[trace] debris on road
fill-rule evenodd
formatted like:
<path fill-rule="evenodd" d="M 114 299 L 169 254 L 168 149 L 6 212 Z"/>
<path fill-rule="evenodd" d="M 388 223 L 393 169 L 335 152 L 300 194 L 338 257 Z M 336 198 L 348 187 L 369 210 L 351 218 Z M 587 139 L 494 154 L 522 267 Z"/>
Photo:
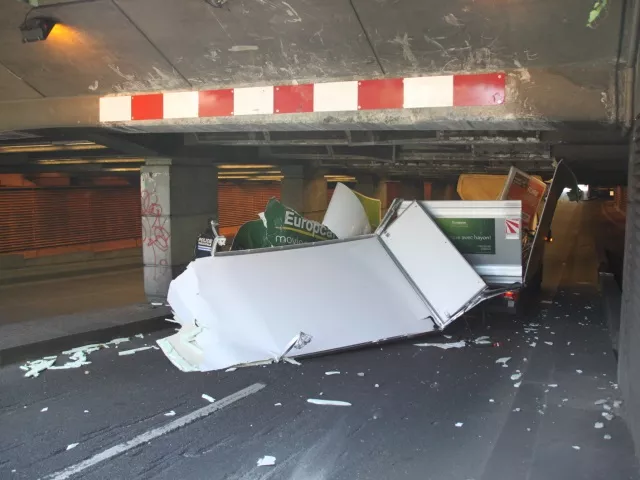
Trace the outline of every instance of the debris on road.
<path fill-rule="evenodd" d="M 78 443 L 71 443 L 73 444 L 69 444 L 66 448 L 67 451 L 75 448 L 80 444 Z"/>
<path fill-rule="evenodd" d="M 145 347 L 140 347 L 128 350 L 118 352 L 118 355 L 121 356 L 131 355 L 136 353 L 142 351 L 153 349 L 158 350 L 159 348 L 155 346 L 143 346 Z"/>
<path fill-rule="evenodd" d="M 312 404 L 319 405 L 340 406 L 351 406 L 351 403 L 343 401 L 331 400 L 316 399 L 310 398 L 311 399 L 307 399 L 307 402 Z"/>
<path fill-rule="evenodd" d="M 48 407 L 45 407 L 41 409 L 40 412 L 44 412 L 48 411 Z"/>
<path fill-rule="evenodd" d="M 622 403 L 622 401 L 620 400 L 615 400 L 613 403 L 613 407 L 617 409 L 621 407 Z"/>
<path fill-rule="evenodd" d="M 26 371 L 24 377 L 37 377 L 42 371 L 46 370 L 56 363 L 57 356 L 49 356 L 41 359 L 36 360 L 27 362 L 25 365 L 20 366 L 20 369 Z"/>
<path fill-rule="evenodd" d="M 462 348 L 466 346 L 466 342 L 463 340 L 457 342 L 441 343 L 426 343 L 414 344 L 415 346 L 422 347 L 435 347 L 443 349 Z"/>
<path fill-rule="evenodd" d="M 214 398 L 206 394 L 202 394 L 201 397 L 202 398 L 210 402 L 211 403 L 212 403 L 216 400 Z"/>
<path fill-rule="evenodd" d="M 457 422 L 456 424 L 455 422 L 455 427 L 459 428 L 463 426 L 465 424 L 462 422 Z"/>
<path fill-rule="evenodd" d="M 547 386 L 551 388 L 557 388 L 558 386 L 558 384 L 548 384 Z"/>
<path fill-rule="evenodd" d="M 275 403 L 274 406 L 282 406 L 282 403 L 278 402 L 279 403 Z"/>
<path fill-rule="evenodd" d="M 520 412 L 521 410 L 522 409 L 518 407 L 514 409 L 513 408 L 513 412 Z"/>
<path fill-rule="evenodd" d="M 604 423 L 600 422 L 597 422 L 594 424 L 594 428 L 599 429 L 605 428 L 604 427 Z"/>
<path fill-rule="evenodd" d="M 379 384 L 375 384 L 374 386 L 375 388 L 379 388 Z"/>
<path fill-rule="evenodd" d="M 106 343 L 106 345 L 113 345 L 117 346 L 121 343 L 127 342 L 130 341 L 130 337 L 121 337 L 112 340 Z"/>
<path fill-rule="evenodd" d="M 506 368 L 507 366 L 507 362 L 513 357 L 500 357 L 502 358 L 498 358 L 495 362 L 497 364 L 502 364 L 502 366 Z"/>
<path fill-rule="evenodd" d="M 257 461 L 257 466 L 271 466 L 275 465 L 276 459 L 276 457 L 267 455 L 261 458 Z"/>
<path fill-rule="evenodd" d="M 363 372 L 359 372 L 358 374 L 357 372 L 357 376 L 362 377 L 366 376 L 365 375 Z"/>
<path fill-rule="evenodd" d="M 522 373 L 518 373 L 520 372 L 513 374 L 512 373 L 511 378 L 510 376 L 511 380 L 515 381 L 520 379 L 522 375 Z"/>
<path fill-rule="evenodd" d="M 583 373 L 583 371 L 579 369 L 576 369 L 576 373 L 581 374 Z"/>
<path fill-rule="evenodd" d="M 582 448 L 579 446 L 574 445 L 571 447 L 575 450 L 579 450 Z"/>
<path fill-rule="evenodd" d="M 282 360 L 283 361 L 286 363 L 293 364 L 291 365 L 301 366 L 302 364 L 298 361 L 293 358 L 287 357 L 283 357 Z"/>
<path fill-rule="evenodd" d="M 144 339 L 144 334 L 140 333 L 141 334 L 136 334 L 135 337 L 137 338 Z"/>
<path fill-rule="evenodd" d="M 339 375 L 340 373 L 340 371 L 329 371 L 325 372 L 325 375 L 329 376 L 334 375 Z"/>
<path fill-rule="evenodd" d="M 610 434 L 605 434 L 603 438 L 606 440 L 611 440 L 611 438 L 612 438 Z"/>
<path fill-rule="evenodd" d="M 522 382 L 520 381 L 518 382 L 513 385 L 515 388 L 519 388 L 520 387 Z"/>
<path fill-rule="evenodd" d="M 489 336 L 483 336 L 479 337 L 474 340 L 474 344 L 481 345 L 491 345 L 492 343 Z"/>
<path fill-rule="evenodd" d="M 170 411 L 165 413 L 164 416 L 171 417 L 171 416 L 175 416 L 176 414 L 176 412 L 172 410 Z"/>
<path fill-rule="evenodd" d="M 602 417 L 609 421 L 613 420 L 614 416 L 613 414 L 606 412 L 602 412 Z"/>
<path fill-rule="evenodd" d="M 226 368 L 225 372 L 233 372 L 237 370 L 237 367 L 231 367 L 227 369 Z"/>
<path fill-rule="evenodd" d="M 543 342 L 547 345 L 552 346 L 553 344 L 553 342 L 549 341 L 547 341 Z"/>

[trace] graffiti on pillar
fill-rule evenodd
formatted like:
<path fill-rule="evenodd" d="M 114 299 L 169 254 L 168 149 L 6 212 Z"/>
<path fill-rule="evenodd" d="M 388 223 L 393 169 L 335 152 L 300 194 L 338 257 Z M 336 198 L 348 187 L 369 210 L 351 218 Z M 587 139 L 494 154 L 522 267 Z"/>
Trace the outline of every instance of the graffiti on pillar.
<path fill-rule="evenodd" d="M 166 217 L 163 217 L 163 210 L 161 205 L 158 200 L 158 196 L 154 189 L 149 189 L 144 185 L 148 182 L 143 182 L 143 187 L 141 192 L 142 224 L 142 237 L 143 245 L 148 248 L 153 252 L 153 265 L 159 265 L 168 266 L 168 257 L 170 242 L 170 233 L 165 227 L 168 221 Z"/>

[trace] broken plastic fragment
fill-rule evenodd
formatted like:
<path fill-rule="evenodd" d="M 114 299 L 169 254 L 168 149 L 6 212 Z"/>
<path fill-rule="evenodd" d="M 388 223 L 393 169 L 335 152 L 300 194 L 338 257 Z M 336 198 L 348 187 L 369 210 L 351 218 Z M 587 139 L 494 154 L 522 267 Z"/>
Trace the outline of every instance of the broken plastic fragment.
<path fill-rule="evenodd" d="M 362 377 L 366 376 L 365 375 L 363 372 L 359 372 L 358 374 L 357 372 L 357 376 Z"/>
<path fill-rule="evenodd" d="M 151 305 L 154 306 L 161 306 L 164 304 L 161 302 L 151 302 Z"/>
<path fill-rule="evenodd" d="M 456 424 L 455 422 L 455 427 L 459 427 L 458 428 L 462 427 L 464 423 L 462 422 L 457 422 Z"/>
<path fill-rule="evenodd" d="M 552 346 L 553 344 L 553 342 L 547 341 L 543 342 L 547 345 Z"/>
<path fill-rule="evenodd" d="M 533 342 L 529 344 L 531 346 L 529 347 L 535 348 L 537 344 L 536 342 Z"/>
<path fill-rule="evenodd" d="M 522 409 L 518 407 L 514 409 L 513 412 L 520 412 L 521 410 Z"/>
<path fill-rule="evenodd" d="M 312 341 L 313 337 L 303 332 L 301 332 L 293 338 L 287 345 L 284 350 L 280 355 L 275 358 L 275 361 L 278 362 L 285 356 L 293 349 L 301 349 Z"/>
<path fill-rule="evenodd" d="M 158 349 L 158 347 L 154 346 L 146 346 L 144 347 L 140 347 L 128 350 L 118 352 L 119 357 L 120 356 L 131 355 L 141 351 L 143 351 L 151 349 Z"/>
<path fill-rule="evenodd" d="M 606 412 L 602 412 L 602 417 L 609 421 L 613 420 L 614 416 L 613 414 Z"/>
<path fill-rule="evenodd" d="M 474 341 L 475 344 L 482 345 L 489 345 L 491 344 L 490 337 L 488 336 L 483 336 L 476 338 Z"/>
<path fill-rule="evenodd" d="M 574 445 L 571 447 L 575 450 L 580 450 L 580 447 L 575 445 Z"/>
<path fill-rule="evenodd" d="M 227 369 L 226 368 L 225 372 L 232 372 L 237 370 L 237 367 L 231 367 Z"/>
<path fill-rule="evenodd" d="M 142 334 L 136 334 L 135 337 L 138 338 L 143 339 L 144 337 L 144 335 Z"/>
<path fill-rule="evenodd" d="M 576 373 L 581 374 L 583 373 L 583 371 L 579 369 L 576 369 Z"/>
<path fill-rule="evenodd" d="M 603 438 L 606 440 L 610 440 L 612 438 L 611 435 L 607 434 L 605 434 Z"/>
<path fill-rule="evenodd" d="M 558 384 L 548 384 L 547 386 L 551 388 L 557 388 L 558 386 Z"/>
<path fill-rule="evenodd" d="M 622 405 L 622 401 L 620 400 L 615 400 L 613 403 L 613 407 L 617 409 Z"/>
<path fill-rule="evenodd" d="M 465 347 L 466 344 L 464 340 L 462 340 L 457 342 L 443 343 L 426 343 L 414 344 L 415 346 L 422 347 L 437 347 L 443 349 L 460 348 Z"/>
<path fill-rule="evenodd" d="M 48 407 L 45 407 L 41 409 L 41 412 L 45 412 L 48 411 Z"/>
<path fill-rule="evenodd" d="M 597 422 L 594 424 L 594 428 L 599 429 L 605 428 L 604 427 L 604 423 L 600 422 Z"/>
<path fill-rule="evenodd" d="M 117 338 L 107 342 L 107 345 L 116 345 L 116 346 L 122 343 L 130 341 L 130 338 L 128 337 L 120 337 L 122 338 Z"/>
<path fill-rule="evenodd" d="M 174 416 L 175 416 L 176 412 L 172 410 L 170 411 L 165 413 L 164 416 L 169 416 L 167 417 Z"/>
<path fill-rule="evenodd" d="M 28 362 L 19 368 L 26 371 L 24 377 L 37 377 L 43 371 L 49 369 L 55 362 L 58 356 L 50 356 L 37 360 Z"/>
<path fill-rule="evenodd" d="M 202 398 L 212 403 L 216 400 L 212 397 L 206 394 L 202 394 L 201 397 Z"/>
<path fill-rule="evenodd" d="M 495 400 L 493 399 L 489 399 L 490 404 L 491 403 L 495 403 Z"/>
<path fill-rule="evenodd" d="M 503 367 L 507 367 L 507 362 L 512 358 L 510 357 L 500 357 L 502 358 L 498 358 L 495 362 L 497 364 L 502 364 Z"/>
<path fill-rule="evenodd" d="M 307 402 L 310 403 L 318 405 L 344 406 L 351 406 L 351 403 L 343 401 L 329 400 L 318 399 L 314 399 L 310 398 L 312 399 L 307 399 Z"/>
<path fill-rule="evenodd" d="M 78 446 L 80 444 L 78 443 L 71 443 L 73 444 L 69 444 L 66 448 L 67 451 L 72 449 Z"/>
<path fill-rule="evenodd" d="M 514 386 L 515 388 L 519 388 L 522 382 L 520 381 L 514 384 Z"/>
<path fill-rule="evenodd" d="M 325 375 L 329 376 L 334 375 L 339 375 L 340 373 L 340 371 L 329 371 L 325 372 Z"/>
<path fill-rule="evenodd" d="M 516 373 L 511 375 L 511 380 L 515 381 L 516 380 L 520 379 L 522 375 L 521 373 Z"/>
<path fill-rule="evenodd" d="M 375 384 L 374 386 L 375 388 L 379 388 L 379 384 Z"/>
<path fill-rule="evenodd" d="M 271 466 L 275 465 L 276 459 L 276 457 L 267 455 L 261 458 L 257 461 L 257 466 Z"/>
<path fill-rule="evenodd" d="M 282 360 L 287 363 L 298 366 L 301 366 L 302 364 L 296 360 L 292 358 L 288 357 L 283 357 Z"/>
<path fill-rule="evenodd" d="M 604 410 L 609 411 L 613 408 L 607 404 L 603 404 L 602 406 Z"/>
<path fill-rule="evenodd" d="M 278 402 L 279 403 L 275 403 L 274 406 L 282 406 L 282 403 Z"/>

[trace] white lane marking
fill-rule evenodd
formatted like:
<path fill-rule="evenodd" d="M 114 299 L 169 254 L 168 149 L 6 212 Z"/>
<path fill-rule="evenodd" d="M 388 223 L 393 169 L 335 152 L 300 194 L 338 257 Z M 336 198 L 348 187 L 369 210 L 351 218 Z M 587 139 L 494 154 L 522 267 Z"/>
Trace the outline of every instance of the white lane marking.
<path fill-rule="evenodd" d="M 83 461 L 60 471 L 44 477 L 44 480 L 65 480 L 76 474 L 110 458 L 120 455 L 125 452 L 184 426 L 209 415 L 233 403 L 257 392 L 263 389 L 267 385 L 260 383 L 255 383 L 218 401 L 184 416 L 172 421 L 167 424 L 144 433 L 124 443 L 114 446 Z"/>

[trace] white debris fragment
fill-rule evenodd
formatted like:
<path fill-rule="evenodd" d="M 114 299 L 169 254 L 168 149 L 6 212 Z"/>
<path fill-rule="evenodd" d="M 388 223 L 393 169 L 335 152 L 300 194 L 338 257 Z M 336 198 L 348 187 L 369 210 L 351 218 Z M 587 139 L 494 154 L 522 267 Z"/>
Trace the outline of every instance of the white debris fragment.
<path fill-rule="evenodd" d="M 426 343 L 414 344 L 415 346 L 422 347 L 435 347 L 443 349 L 462 348 L 466 346 L 466 342 L 463 340 L 457 342 L 441 343 Z"/>
<path fill-rule="evenodd" d="M 116 346 L 122 343 L 130 341 L 130 338 L 128 337 L 120 337 L 122 338 L 117 338 L 107 342 L 107 345 L 116 345 Z"/>
<path fill-rule="evenodd" d="M 164 416 L 171 417 L 176 415 L 176 412 L 172 410 L 170 411 L 165 413 Z"/>
<path fill-rule="evenodd" d="M 502 358 L 498 358 L 495 362 L 497 364 L 502 364 L 503 367 L 507 367 L 507 363 L 510 359 L 511 361 L 511 357 L 500 357 Z"/>
<path fill-rule="evenodd" d="M 151 305 L 154 306 L 163 306 L 163 303 L 161 302 L 151 302 Z"/>
<path fill-rule="evenodd" d="M 288 357 L 283 357 L 282 360 L 287 363 L 298 366 L 301 366 L 302 364 L 296 360 L 292 358 Z"/>
<path fill-rule="evenodd" d="M 443 337 L 447 339 L 451 339 L 453 337 L 450 335 L 443 335 Z"/>
<path fill-rule="evenodd" d="M 576 373 L 581 374 L 583 373 L 583 371 L 579 369 L 576 369 Z"/>
<path fill-rule="evenodd" d="M 600 422 L 596 422 L 594 425 L 595 430 L 596 429 L 600 429 L 604 428 L 604 423 Z"/>
<path fill-rule="evenodd" d="M 605 399 L 600 399 L 596 401 L 593 403 L 596 405 L 601 405 L 607 403 L 607 400 Z"/>
<path fill-rule="evenodd" d="M 520 412 L 521 410 L 522 409 L 518 407 L 514 409 L 513 408 L 513 412 Z"/>
<path fill-rule="evenodd" d="M 602 412 L 602 417 L 609 421 L 613 420 L 614 416 L 613 414 L 606 412 Z"/>
<path fill-rule="evenodd" d="M 602 406 L 604 410 L 609 411 L 611 411 L 612 407 L 611 406 L 607 404 L 603 404 Z"/>
<path fill-rule="evenodd" d="M 580 446 L 573 445 L 572 448 L 575 450 L 580 450 Z"/>
<path fill-rule="evenodd" d="M 138 338 L 143 339 L 144 337 L 144 335 L 140 333 L 141 334 L 136 334 L 135 337 Z"/>
<path fill-rule="evenodd" d="M 558 384 L 548 384 L 547 386 L 551 388 L 557 388 L 558 386 Z"/>
<path fill-rule="evenodd" d="M 541 303 L 544 304 L 551 304 L 554 303 L 550 300 L 542 300 Z"/>
<path fill-rule="evenodd" d="M 529 428 L 525 429 L 529 432 L 531 432 L 531 428 Z"/>
<path fill-rule="evenodd" d="M 366 376 L 365 375 L 363 372 L 359 372 L 358 374 L 357 372 L 357 376 L 362 377 Z"/>
<path fill-rule="evenodd" d="M 57 356 L 49 356 L 34 361 L 30 361 L 23 365 L 19 367 L 26 372 L 24 377 L 37 377 L 42 371 L 46 370 L 56 363 Z"/>
<path fill-rule="evenodd" d="M 67 451 L 73 449 L 79 445 L 79 443 L 71 443 L 73 444 L 69 444 L 66 448 Z"/>
<path fill-rule="evenodd" d="M 379 384 L 375 384 L 374 386 L 375 388 L 379 388 Z"/>
<path fill-rule="evenodd" d="M 279 403 L 275 403 L 274 406 L 282 406 L 282 403 L 278 402 Z"/>
<path fill-rule="evenodd" d="M 562 399 L 563 404 L 564 403 L 569 401 L 569 399 L 567 398 L 563 398 L 565 399 Z"/>
<path fill-rule="evenodd" d="M 276 459 L 276 457 L 267 455 L 261 458 L 257 461 L 257 466 L 271 466 L 275 465 Z"/>
<path fill-rule="evenodd" d="M 612 438 L 610 434 L 605 434 L 603 438 L 606 440 L 611 440 L 611 438 Z"/>
<path fill-rule="evenodd" d="M 61 352 L 66 355 L 70 355 L 72 358 L 75 357 L 77 358 L 77 354 L 83 353 L 84 355 L 92 353 L 103 348 L 110 348 L 106 344 L 100 343 L 102 344 L 91 344 L 73 348 L 69 350 Z"/>
<path fill-rule="evenodd" d="M 159 348 L 155 346 L 146 346 L 144 347 L 140 347 L 128 350 L 118 352 L 119 357 L 120 356 L 131 355 L 136 353 L 142 351 L 153 349 L 157 350 Z"/>
<path fill-rule="evenodd" d="M 522 382 L 520 381 L 514 384 L 515 389 L 516 388 L 519 388 L 520 387 Z"/>
<path fill-rule="evenodd" d="M 617 409 L 621 407 L 622 403 L 622 401 L 620 400 L 615 400 L 613 403 L 613 407 Z"/>
<path fill-rule="evenodd" d="M 482 345 L 489 345 L 491 344 L 490 337 L 488 336 L 483 336 L 476 338 L 474 341 L 475 344 Z"/>
<path fill-rule="evenodd" d="M 456 424 L 455 422 L 455 427 L 459 428 L 463 426 L 465 424 L 462 422 L 457 422 Z"/>
<path fill-rule="evenodd" d="M 226 368 L 225 372 L 233 372 L 237 370 L 237 367 L 231 367 L 227 369 Z"/>
<path fill-rule="evenodd" d="M 48 411 L 48 407 L 45 407 L 40 410 L 42 412 L 46 412 Z"/>
<path fill-rule="evenodd" d="M 201 397 L 202 398 L 212 403 L 216 400 L 212 397 L 206 394 L 202 394 Z"/>
<path fill-rule="evenodd" d="M 340 373 L 340 371 L 329 371 L 325 372 L 325 375 L 329 376 L 334 375 L 339 375 Z"/>
<path fill-rule="evenodd" d="M 489 399 L 490 404 L 491 403 L 495 403 L 495 400 L 493 399 Z"/>
<path fill-rule="evenodd" d="M 520 379 L 522 375 L 521 373 L 514 373 L 516 374 L 512 374 L 510 378 L 514 381 Z"/>
<path fill-rule="evenodd" d="M 84 413 L 89 413 L 89 410 L 84 410 Z"/>
<path fill-rule="evenodd" d="M 316 399 L 309 398 L 311 399 L 307 399 L 307 402 L 312 404 L 319 405 L 343 406 L 351 406 L 351 403 L 343 401 L 317 399 Z"/>
<path fill-rule="evenodd" d="M 547 345 L 552 346 L 553 344 L 553 342 L 547 341 L 543 342 Z"/>
<path fill-rule="evenodd" d="M 535 348 L 537 344 L 536 342 L 533 342 L 529 344 L 531 346 L 529 347 Z"/>

